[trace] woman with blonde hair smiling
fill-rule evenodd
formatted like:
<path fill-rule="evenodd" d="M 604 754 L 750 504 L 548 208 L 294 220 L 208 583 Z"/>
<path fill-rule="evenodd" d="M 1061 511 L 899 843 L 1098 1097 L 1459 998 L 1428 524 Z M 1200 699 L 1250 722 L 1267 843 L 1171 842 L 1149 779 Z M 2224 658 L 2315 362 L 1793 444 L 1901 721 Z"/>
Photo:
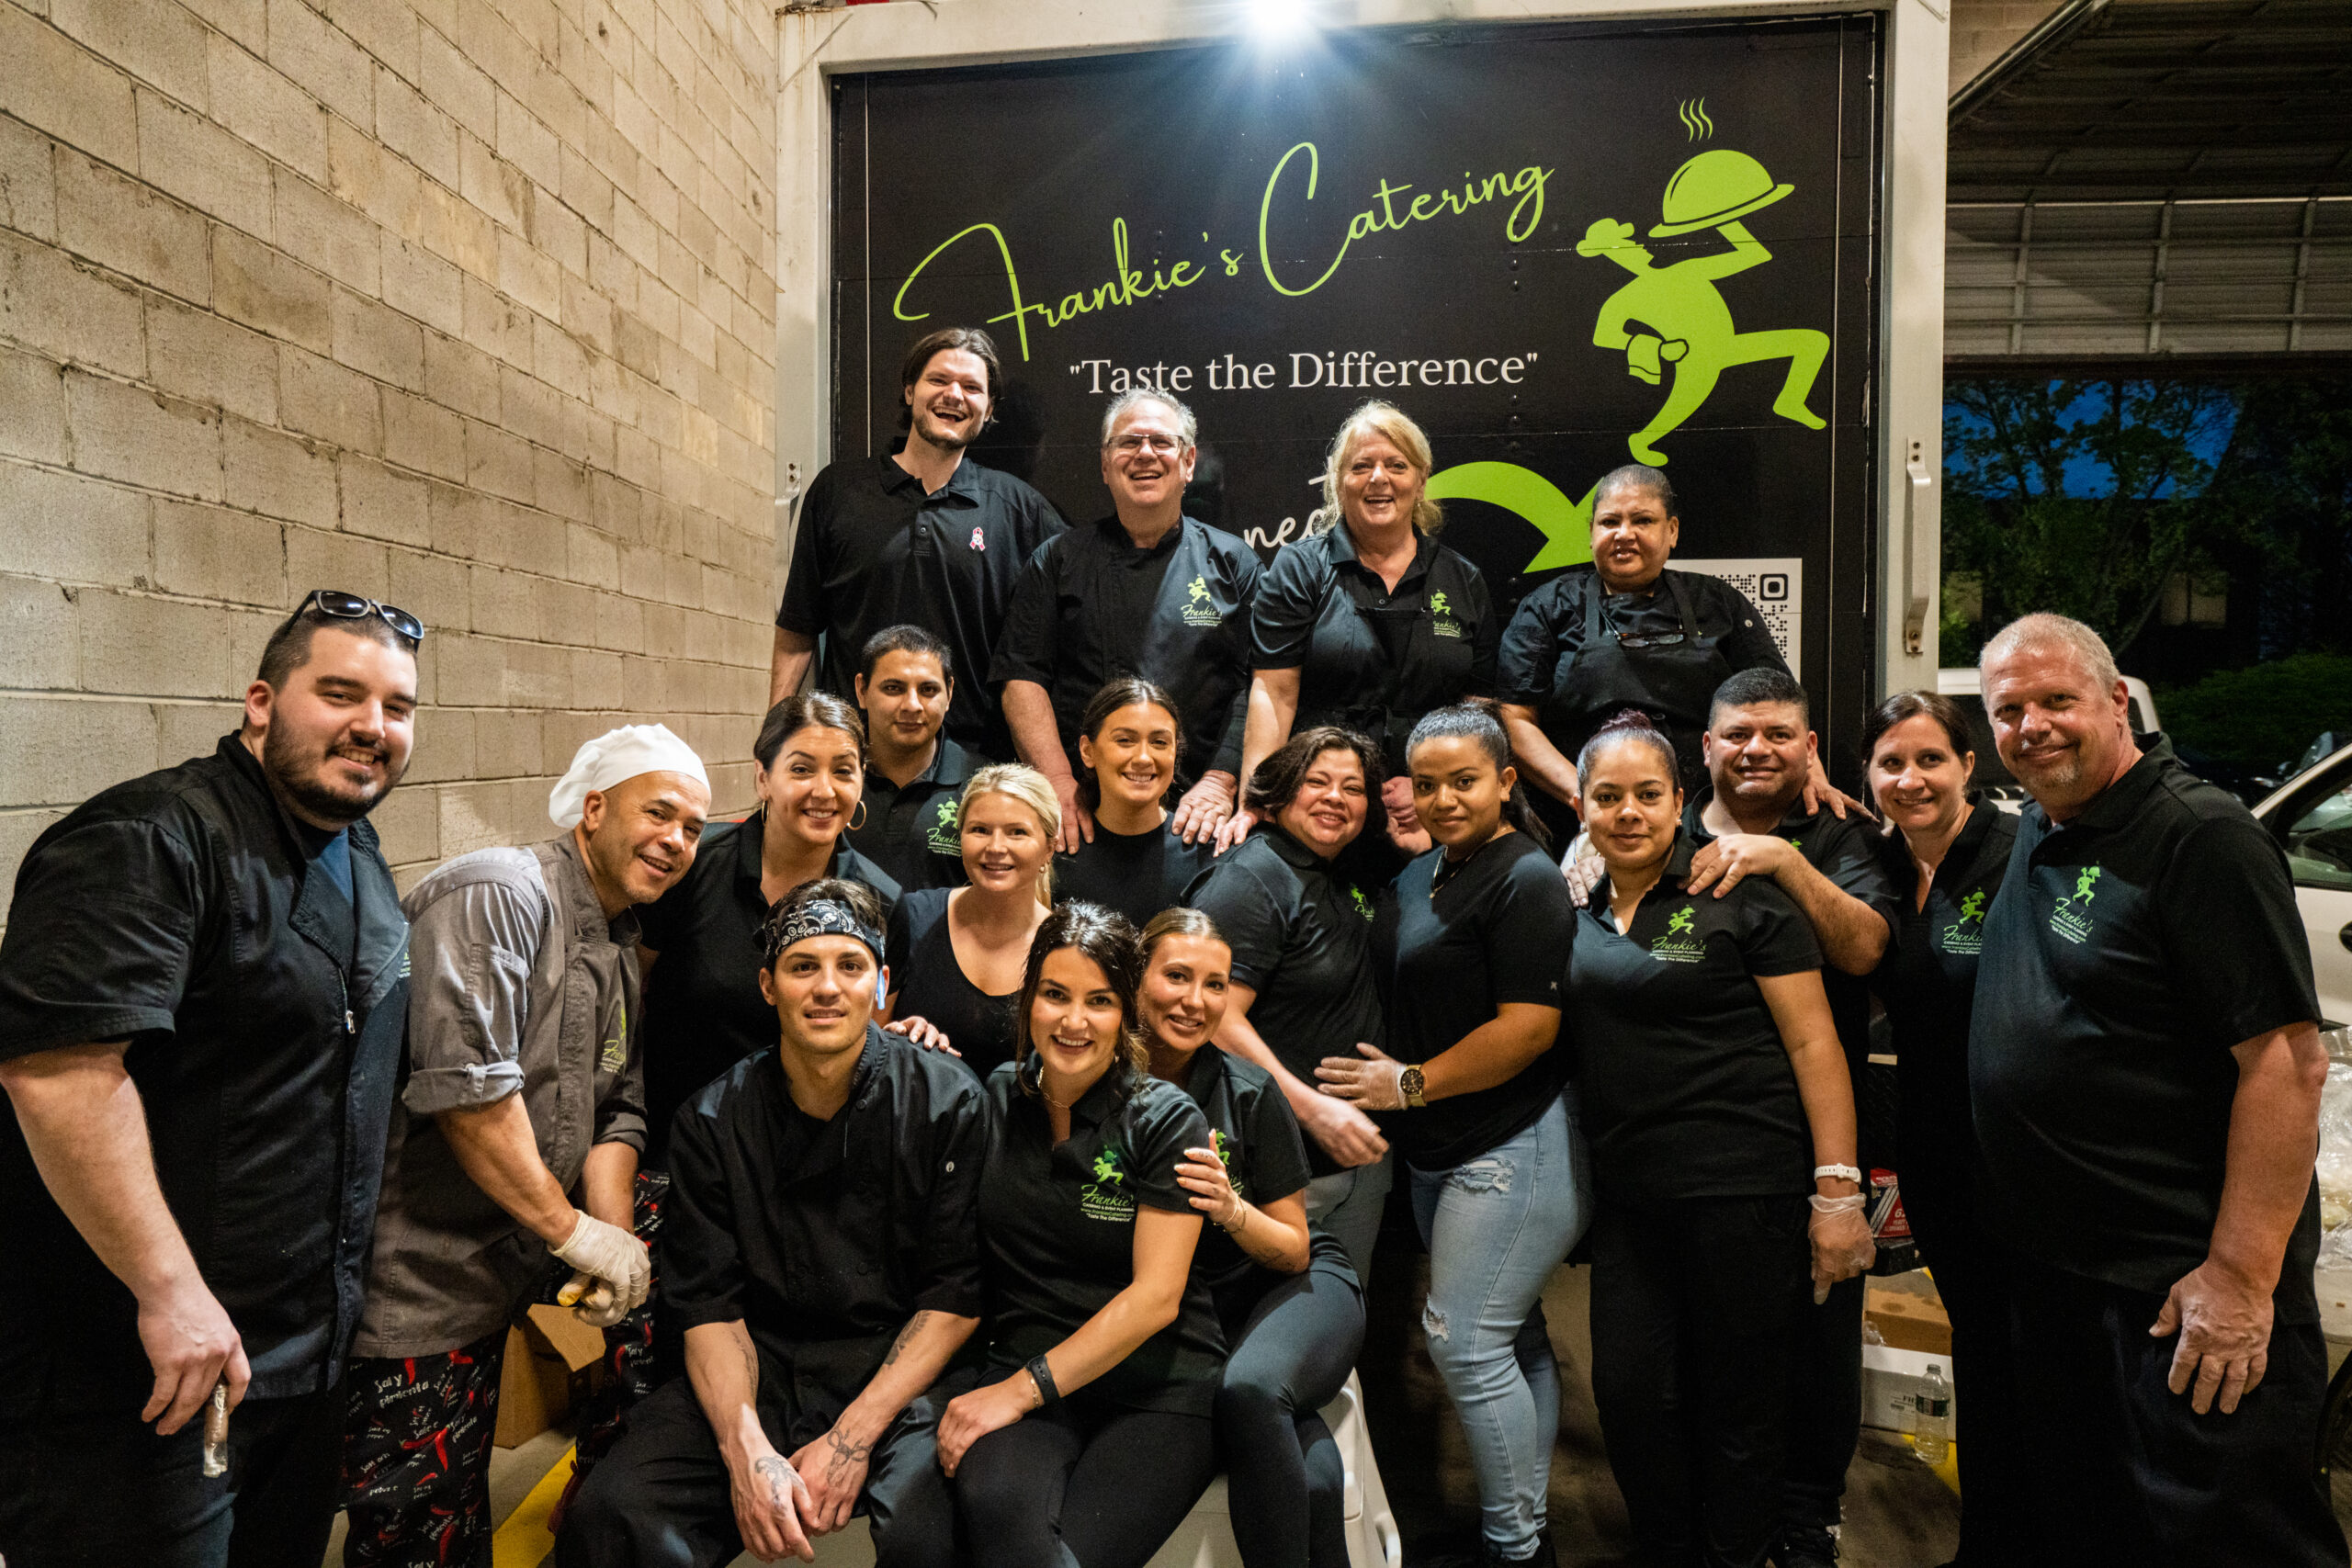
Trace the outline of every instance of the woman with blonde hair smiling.
<path fill-rule="evenodd" d="M 1261 581 L 1251 612 L 1252 669 L 1239 777 L 1245 781 L 1299 728 L 1330 724 L 1361 732 L 1379 743 L 1390 779 L 1382 795 L 1392 834 L 1416 850 L 1428 847 L 1415 824 L 1404 762 L 1405 741 L 1425 713 L 1492 692 L 1501 625 L 1482 574 L 1467 558 L 1436 540 L 1443 514 L 1426 491 L 1434 457 L 1420 426 L 1390 403 L 1374 400 L 1349 414 L 1328 450 L 1323 499 L 1305 537 L 1282 549 Z M 1219 837 L 1220 850 L 1243 838 L 1258 819 L 1246 807 L 1228 819 Z"/>
<path fill-rule="evenodd" d="M 982 1078 L 1015 1054 L 1014 1006 L 1032 940 L 1050 911 L 1050 865 L 1061 818 L 1056 793 L 1042 773 L 1023 764 L 983 767 L 965 784 L 957 818 L 967 886 L 917 890 L 903 896 L 889 916 L 886 959 L 892 988 L 884 1016 L 885 1025 L 927 1047 L 953 1049 Z"/>

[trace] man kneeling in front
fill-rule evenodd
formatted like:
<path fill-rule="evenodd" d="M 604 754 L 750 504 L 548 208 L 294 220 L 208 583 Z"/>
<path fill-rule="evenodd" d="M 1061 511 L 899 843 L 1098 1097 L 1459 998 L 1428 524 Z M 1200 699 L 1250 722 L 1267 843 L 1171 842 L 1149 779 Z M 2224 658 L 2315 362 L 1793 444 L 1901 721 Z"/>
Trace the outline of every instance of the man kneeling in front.
<path fill-rule="evenodd" d="M 954 1562 L 953 1512 L 933 1442 L 938 1414 L 969 1377 L 948 1370 L 983 1310 L 977 1217 L 987 1111 L 978 1080 L 949 1055 L 926 1052 L 871 1022 L 882 973 L 881 907 L 865 886 L 822 878 L 793 890 L 768 914 L 763 929 L 763 993 L 777 1010 L 778 1046 L 741 1062 L 680 1109 L 670 1142 L 671 1201 L 660 1240 L 662 1311 L 684 1328 L 688 1377 L 662 1387 L 630 1411 L 628 1433 L 582 1485 L 556 1544 L 559 1568 L 717 1568 L 747 1548 L 762 1559 L 814 1555 L 810 1540 L 867 1514 L 879 1568 L 946 1568 Z"/>

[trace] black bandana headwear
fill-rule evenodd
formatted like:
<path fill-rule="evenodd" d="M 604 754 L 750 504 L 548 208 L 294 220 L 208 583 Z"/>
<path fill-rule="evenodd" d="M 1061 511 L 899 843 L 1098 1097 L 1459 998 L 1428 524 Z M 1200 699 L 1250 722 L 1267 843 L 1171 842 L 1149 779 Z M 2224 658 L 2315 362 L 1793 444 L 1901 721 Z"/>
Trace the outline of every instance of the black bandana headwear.
<path fill-rule="evenodd" d="M 884 942 L 880 933 L 863 921 L 845 903 L 820 897 L 786 910 L 780 908 L 768 918 L 763 926 L 763 953 L 771 966 L 790 946 L 801 941 L 822 935 L 848 936 L 866 946 L 879 964 L 884 958 Z"/>

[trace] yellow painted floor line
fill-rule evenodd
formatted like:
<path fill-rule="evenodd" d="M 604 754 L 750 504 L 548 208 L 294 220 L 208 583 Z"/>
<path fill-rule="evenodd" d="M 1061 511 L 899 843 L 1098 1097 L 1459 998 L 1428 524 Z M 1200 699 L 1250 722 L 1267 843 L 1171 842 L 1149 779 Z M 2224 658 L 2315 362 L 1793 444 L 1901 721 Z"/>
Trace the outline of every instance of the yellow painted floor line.
<path fill-rule="evenodd" d="M 493 1534 L 493 1568 L 537 1568 L 552 1550 L 554 1539 L 548 1525 L 552 1513 L 572 1474 L 576 1446 L 567 1448 L 560 1459 Z"/>

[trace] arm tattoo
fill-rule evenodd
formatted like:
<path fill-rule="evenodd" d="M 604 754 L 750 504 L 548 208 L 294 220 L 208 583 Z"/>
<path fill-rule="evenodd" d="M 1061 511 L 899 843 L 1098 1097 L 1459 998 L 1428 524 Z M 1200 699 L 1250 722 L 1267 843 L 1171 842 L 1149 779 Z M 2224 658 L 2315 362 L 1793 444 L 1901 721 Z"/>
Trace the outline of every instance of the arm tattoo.
<path fill-rule="evenodd" d="M 742 1358 L 749 1384 L 749 1402 L 756 1406 L 760 1385 L 760 1371 L 755 1347 L 749 1335 L 747 1327 L 739 1322 L 734 1325 L 736 1345 Z"/>
<path fill-rule="evenodd" d="M 793 1504 L 792 1491 L 798 1475 L 788 1461 L 780 1455 L 772 1454 L 755 1461 L 753 1470 L 766 1483 L 770 1503 L 780 1507 L 789 1506 Z"/>
<path fill-rule="evenodd" d="M 917 1337 L 933 1314 L 929 1309 L 917 1311 L 909 1320 L 892 1344 L 882 1364 L 888 1366 L 895 1362 L 908 1345 Z"/>

